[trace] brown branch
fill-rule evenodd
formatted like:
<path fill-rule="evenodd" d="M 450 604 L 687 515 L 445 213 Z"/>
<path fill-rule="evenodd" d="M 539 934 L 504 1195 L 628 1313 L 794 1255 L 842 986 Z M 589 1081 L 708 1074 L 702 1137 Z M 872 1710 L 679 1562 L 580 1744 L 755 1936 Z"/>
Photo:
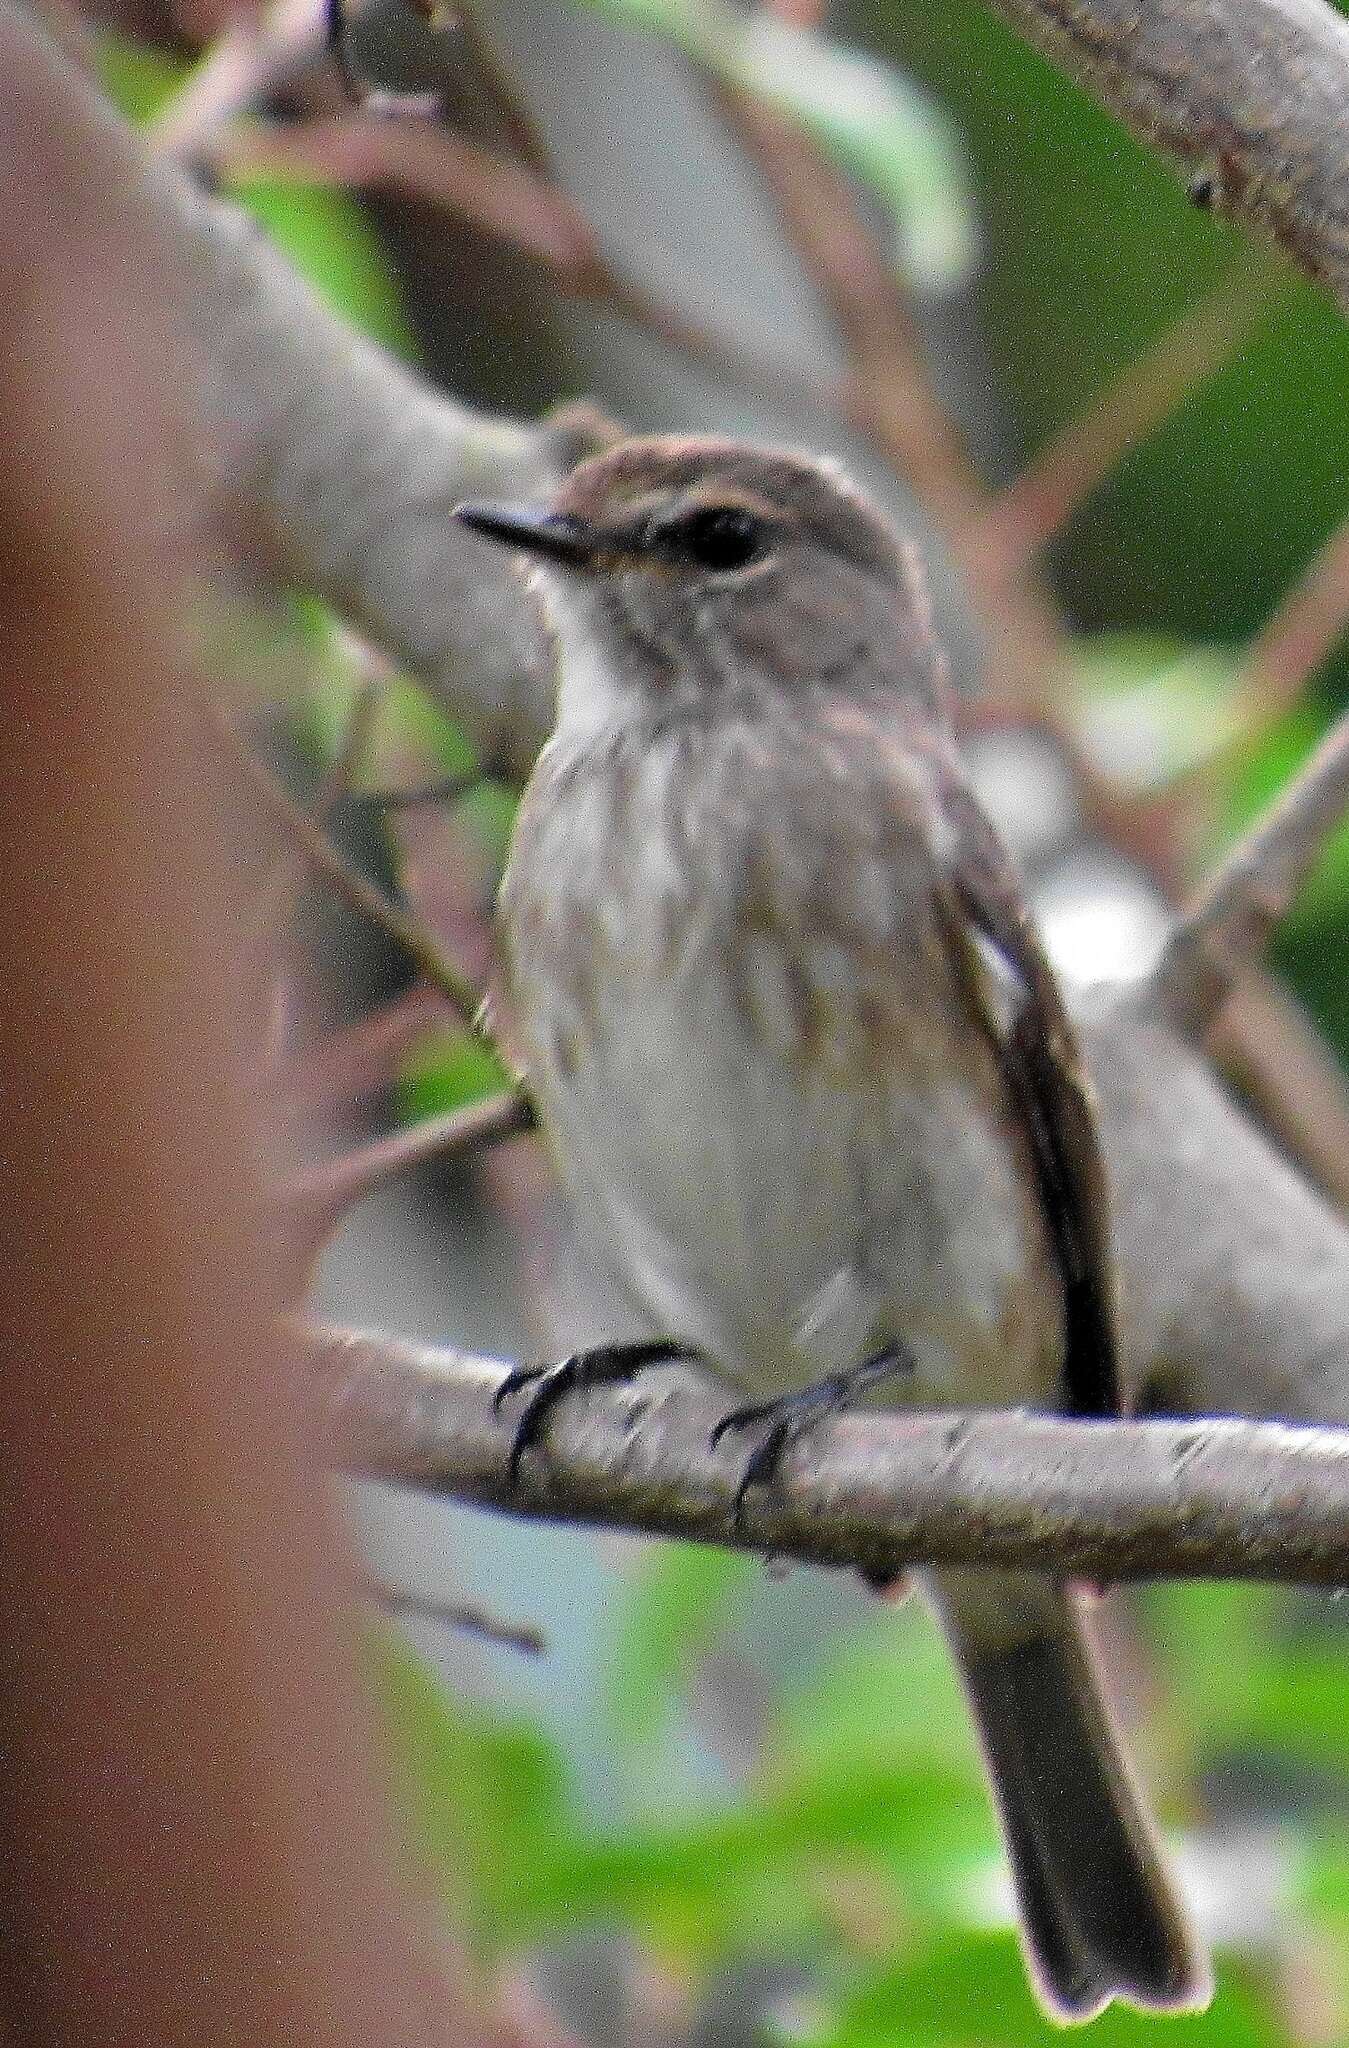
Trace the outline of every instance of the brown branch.
<path fill-rule="evenodd" d="M 1349 1149 L 1346 1145 L 1346 1072 L 1331 1044 L 1315 1025 L 1290 989 L 1272 975 L 1246 972 L 1230 990 L 1225 1004 L 1213 1019 L 1203 1045 L 1226 1078 L 1235 1085 L 1288 1156 L 1300 1165 L 1343 1214 L 1349 1215 Z"/>
<path fill-rule="evenodd" d="M 991 0 L 995 8 L 1061 69 L 1080 83 L 1144 142 L 1157 147 L 1182 169 L 1196 205 L 1221 211 L 1281 245 L 1305 274 L 1327 285 L 1344 309 L 1349 310 L 1349 139 L 1343 117 L 1349 86 L 1349 24 L 1324 0 L 1072 0 Z"/>
<path fill-rule="evenodd" d="M 849 362 L 845 406 L 852 421 L 915 492 L 940 528 L 955 537 L 970 523 L 971 507 L 982 503 L 985 494 L 961 433 L 935 389 L 903 288 L 860 213 L 850 185 L 808 134 L 786 117 L 711 73 L 702 73 L 703 88 L 762 173 L 772 193 L 784 233 L 835 322 Z"/>
<path fill-rule="evenodd" d="M 436 1026 L 455 1014 L 435 991 L 419 983 L 373 1011 L 335 1031 L 313 1047 L 290 1055 L 271 1078 L 275 1098 L 289 1110 L 323 1111 L 351 1104 L 388 1086 L 396 1061 Z"/>
<path fill-rule="evenodd" d="M 239 978 L 248 1000 L 255 985 L 261 987 L 264 1005 L 284 978 L 278 951 L 306 871 L 306 859 L 287 847 L 261 885 L 240 949 Z M 372 734 L 382 697 L 382 679 L 374 672 L 367 674 L 356 692 L 336 754 L 320 783 L 310 812 L 316 825 L 322 828 L 358 771 Z M 280 1058 L 284 1047 L 280 1036 L 268 1049 L 273 1059 Z"/>
<path fill-rule="evenodd" d="M 974 542 L 994 583 L 1007 581 L 1024 572 L 1034 555 L 1106 478 L 1125 454 L 1161 425 L 1199 383 L 1212 376 L 1231 355 L 1269 306 L 1275 283 L 1269 264 L 1246 255 L 1238 258 L 1218 286 L 1188 310 L 1109 387 L 1055 435 L 989 509 L 976 530 Z"/>
<path fill-rule="evenodd" d="M 1238 975 L 1256 959 L 1320 853 L 1326 838 L 1349 810 L 1349 718 L 1343 717 L 1284 792 L 1228 855 L 1170 939 L 1154 976 L 1154 992 L 1174 1022 L 1191 1035 L 1203 1033 Z"/>
<path fill-rule="evenodd" d="M 341 1536 L 306 1434 L 308 1407 L 276 1336 L 277 1276 L 252 1224 L 257 1140 L 240 1075 L 240 1035 L 224 971 L 244 848 L 221 828 L 229 797 L 184 716 L 183 621 L 201 617 L 191 509 L 168 483 L 177 430 L 164 413 L 194 380 L 194 362 L 170 327 L 181 306 L 146 252 L 143 221 L 110 189 L 99 147 L 86 146 L 86 87 L 65 69 L 33 59 L 41 34 L 13 8 L 0 8 L 0 357 L 0 635 L 5 649 L 6 789 L 0 812 L 0 929 L 9 970 L 4 1008 L 5 1138 L 0 1153 L 8 1354 L 26 1361 L 0 1388 L 0 1629 L 6 1659 L 0 1698 L 0 2035 L 6 2043 L 219 2041 L 265 2048 L 421 2048 L 433 2040 L 483 2044 L 468 1982 L 394 1823 L 360 1672 Z"/>
<path fill-rule="evenodd" d="M 272 1208 L 291 1255 L 308 1265 L 352 1207 L 395 1178 L 431 1161 L 446 1161 L 531 1130 L 535 1126 L 532 1105 L 522 1090 L 511 1089 L 412 1125 L 345 1153 L 331 1162 L 296 1175 L 279 1192 Z"/>
<path fill-rule="evenodd" d="M 358 1473 L 522 1515 L 711 1542 L 883 1575 L 925 1562 L 1038 1568 L 1099 1581 L 1158 1576 L 1253 1578 L 1326 1586 L 1349 1584 L 1349 1431 L 1214 1419 L 1120 1423 L 1076 1422 L 1026 1413 L 846 1417 L 819 1427 L 785 1459 L 780 1486 L 753 1496 L 740 1529 L 733 1508 L 744 1451 L 708 1448 L 711 1429 L 728 1404 L 725 1391 L 675 1375 L 565 1401 L 552 1415 L 546 1444 L 528 1458 L 518 1493 L 508 1482 L 511 1408 L 496 1416 L 491 1397 L 506 1368 L 498 1361 L 362 1333 L 321 1330 L 302 1337 L 341 1461 Z"/>
<path fill-rule="evenodd" d="M 327 836 L 241 738 L 227 718 L 209 712 L 203 726 L 222 746 L 234 768 L 289 843 L 296 847 L 315 874 L 330 884 L 356 912 L 385 932 L 407 955 L 429 983 L 448 999 L 470 1031 L 490 1046 L 491 1037 L 482 1014 L 483 996 L 447 957 L 421 925 L 388 900 L 378 888 L 347 863 Z"/>
<path fill-rule="evenodd" d="M 1347 519 L 1333 531 L 1250 645 L 1245 658 L 1246 691 L 1253 701 L 1252 708 L 1263 724 L 1294 702 L 1303 685 L 1332 651 L 1349 617 L 1349 523 Z"/>
<path fill-rule="evenodd" d="M 531 169 L 435 123 L 384 118 L 369 111 L 293 123 L 253 124 L 232 130 L 215 145 L 215 155 L 233 168 L 301 174 L 340 184 L 384 187 L 443 208 L 540 266 L 556 289 L 579 300 L 607 308 L 675 352 L 765 399 L 838 411 L 843 397 L 821 380 L 782 357 L 766 355 L 697 320 L 627 275 L 607 256 L 587 215 L 557 186 Z"/>

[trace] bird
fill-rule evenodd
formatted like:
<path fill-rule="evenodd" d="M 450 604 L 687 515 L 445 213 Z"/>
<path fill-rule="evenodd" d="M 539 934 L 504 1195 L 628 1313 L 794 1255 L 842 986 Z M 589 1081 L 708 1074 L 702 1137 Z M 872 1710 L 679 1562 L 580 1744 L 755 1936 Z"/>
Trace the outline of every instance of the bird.
<path fill-rule="evenodd" d="M 956 750 L 948 675 L 918 552 L 829 458 L 710 437 L 631 436 L 577 466 L 545 503 L 465 503 L 460 522 L 529 561 L 557 648 L 557 719 L 522 796 L 499 897 L 501 995 L 543 1129 L 583 1231 L 599 1246 L 654 1334 L 508 1374 L 496 1400 L 522 1396 L 511 1454 L 512 1478 L 566 1391 L 688 1356 L 742 1396 L 715 1433 L 747 1440 L 737 1514 L 816 1419 L 853 1401 L 898 1408 L 1038 1408 L 1101 1418 L 1121 1412 L 1107 1178 L 1070 1018 L 1008 856 Z M 1100 1686 L 1074 1588 L 1049 1575 L 969 1566 L 917 1574 L 954 1654 L 988 1771 L 1032 1983 L 1051 2015 L 1085 2021 L 1115 1999 L 1158 2011 L 1202 2008 L 1212 1984 Z"/>

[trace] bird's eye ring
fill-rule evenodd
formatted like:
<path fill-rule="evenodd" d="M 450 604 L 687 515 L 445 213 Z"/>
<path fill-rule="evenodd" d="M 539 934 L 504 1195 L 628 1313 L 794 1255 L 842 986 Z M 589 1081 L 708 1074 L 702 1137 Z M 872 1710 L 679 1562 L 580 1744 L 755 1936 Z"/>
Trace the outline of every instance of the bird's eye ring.
<path fill-rule="evenodd" d="M 704 507 L 684 516 L 667 533 L 667 543 L 671 542 L 685 559 L 710 572 L 727 573 L 744 569 L 762 558 L 768 551 L 768 537 L 764 522 L 743 508 L 735 506 Z"/>

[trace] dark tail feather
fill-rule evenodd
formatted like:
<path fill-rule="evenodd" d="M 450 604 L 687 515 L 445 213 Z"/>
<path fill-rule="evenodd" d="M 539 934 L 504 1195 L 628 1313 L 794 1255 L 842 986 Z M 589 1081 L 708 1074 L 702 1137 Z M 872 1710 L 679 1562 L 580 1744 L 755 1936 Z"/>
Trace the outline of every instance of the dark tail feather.
<path fill-rule="evenodd" d="M 1029 1639 L 987 1650 L 946 1602 L 941 1603 L 988 1765 L 1015 1883 L 1029 1962 L 1042 1999 L 1058 2018 L 1075 2021 L 1090 2019 L 1115 1997 L 1142 2008 L 1174 2011 L 1201 2008 L 1211 1996 L 1211 1975 L 1161 1861 L 1153 1833 L 1108 1716 L 1076 1617 L 1066 1594 L 1050 1608 L 1047 1586 L 1036 1586 L 1038 1609 L 1059 1624 Z"/>

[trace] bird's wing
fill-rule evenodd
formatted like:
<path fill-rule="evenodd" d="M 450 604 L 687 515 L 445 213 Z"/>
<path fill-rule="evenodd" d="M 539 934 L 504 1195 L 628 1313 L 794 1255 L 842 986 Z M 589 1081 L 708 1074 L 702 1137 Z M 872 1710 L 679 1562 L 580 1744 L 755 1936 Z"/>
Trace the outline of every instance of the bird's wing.
<path fill-rule="evenodd" d="M 1015 873 L 1001 842 L 962 776 L 952 767 L 939 775 L 937 798 L 947 830 L 939 908 L 943 933 L 957 972 L 972 991 L 982 1025 L 994 1048 L 1033 1152 L 1043 1208 L 1063 1280 L 1065 1308 L 1064 1400 L 1069 1413 L 1109 1417 L 1122 1411 L 1116 1349 L 1114 1268 L 1110 1244 L 1108 1192 L 1090 1092 L 1058 985 L 1029 917 Z"/>

